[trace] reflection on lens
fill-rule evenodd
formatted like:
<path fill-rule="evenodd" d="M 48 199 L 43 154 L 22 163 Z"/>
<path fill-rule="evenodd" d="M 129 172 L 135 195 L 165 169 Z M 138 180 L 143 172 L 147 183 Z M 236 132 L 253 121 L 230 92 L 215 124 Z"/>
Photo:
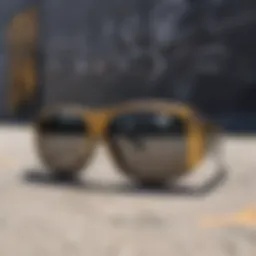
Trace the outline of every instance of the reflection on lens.
<path fill-rule="evenodd" d="M 71 115 L 59 114 L 54 114 L 56 115 L 51 115 L 46 118 L 39 123 L 38 128 L 39 131 L 44 134 L 58 134 L 77 135 L 82 135 L 86 133 L 86 127 L 84 121 L 79 117 Z"/>
<path fill-rule="evenodd" d="M 87 129 L 86 125 L 84 121 L 80 116 L 73 114 L 59 113 L 55 113 L 57 114 L 52 114 L 41 120 L 37 126 L 37 130 L 39 137 L 38 144 L 40 155 L 42 159 L 52 170 L 57 171 L 76 171 L 80 169 L 84 166 L 86 157 L 86 139 Z"/>
<path fill-rule="evenodd" d="M 173 116 L 166 117 L 151 113 L 134 113 L 120 116 L 113 120 L 109 128 L 109 132 L 111 140 L 111 145 L 119 161 L 129 175 L 137 179 L 147 181 L 163 181 L 173 175 L 178 175 L 186 170 L 186 132 L 183 120 Z"/>

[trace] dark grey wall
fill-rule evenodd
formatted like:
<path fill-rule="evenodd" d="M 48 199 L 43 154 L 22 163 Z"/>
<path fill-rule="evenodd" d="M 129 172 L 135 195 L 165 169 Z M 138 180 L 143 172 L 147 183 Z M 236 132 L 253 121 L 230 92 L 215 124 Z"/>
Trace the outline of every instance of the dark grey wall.
<path fill-rule="evenodd" d="M 256 2 L 252 0 L 235 1 L 227 0 L 132 0 L 128 1 L 114 0 L 77 0 L 73 1 L 65 0 L 45 0 L 45 28 L 47 32 L 46 41 L 46 60 L 45 81 L 47 86 L 46 93 L 47 104 L 56 101 L 67 101 L 85 102 L 89 104 L 103 104 L 129 98 L 149 96 L 170 97 L 191 101 L 210 113 L 240 111 L 256 108 L 252 95 L 256 96 L 255 87 L 256 87 L 255 56 Z M 100 66 L 99 61 L 105 61 L 108 68 L 95 78 L 96 71 L 92 67 Z"/>
<path fill-rule="evenodd" d="M 255 34 L 256 24 L 256 0 L 108 0 L 45 0 L 41 2 L 42 18 L 42 38 L 40 51 L 44 59 L 43 82 L 45 87 L 44 94 L 45 104 L 52 104 L 58 102 L 76 102 L 93 105 L 106 104 L 126 99 L 138 97 L 149 97 L 153 96 L 175 98 L 192 102 L 209 113 L 226 113 L 236 111 L 256 110 L 256 103 L 254 99 L 256 95 L 255 48 L 256 38 Z M 3 35 L 7 21 L 13 12 L 27 4 L 24 0 L 3 1 L 0 5 L 0 18 L 1 34 Z M 4 67 L 5 59 L 3 39 L 1 40 L 0 51 L 0 94 L 0 113 L 5 111 L 5 94 L 6 88 Z"/>

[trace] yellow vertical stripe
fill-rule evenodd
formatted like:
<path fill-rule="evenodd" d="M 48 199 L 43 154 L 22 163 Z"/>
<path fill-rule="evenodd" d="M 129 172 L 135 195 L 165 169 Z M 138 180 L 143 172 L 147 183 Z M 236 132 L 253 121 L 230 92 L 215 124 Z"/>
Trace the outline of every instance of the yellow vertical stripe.
<path fill-rule="evenodd" d="M 8 61 L 9 90 L 10 88 L 9 99 L 10 107 L 11 111 L 15 111 L 24 101 L 28 101 L 33 98 L 34 94 L 37 84 L 37 64 L 36 66 L 37 58 L 35 54 L 37 46 L 38 40 L 38 12 L 37 7 L 32 7 L 16 15 L 11 21 L 8 28 L 7 33 Z"/>

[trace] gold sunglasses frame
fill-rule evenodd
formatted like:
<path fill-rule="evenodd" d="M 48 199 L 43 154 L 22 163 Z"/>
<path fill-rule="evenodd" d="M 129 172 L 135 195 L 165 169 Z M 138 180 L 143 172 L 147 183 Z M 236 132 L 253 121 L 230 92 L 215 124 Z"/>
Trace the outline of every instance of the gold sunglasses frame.
<path fill-rule="evenodd" d="M 91 157 L 98 140 L 102 140 L 106 145 L 111 154 L 114 161 L 119 169 L 129 176 L 133 173 L 124 162 L 118 151 L 113 146 L 107 131 L 109 126 L 114 119 L 120 115 L 139 112 L 146 112 L 155 113 L 164 116 L 176 116 L 182 119 L 187 130 L 186 143 L 187 150 L 186 157 L 187 172 L 179 173 L 177 178 L 184 175 L 194 169 L 205 156 L 211 150 L 217 145 L 220 137 L 220 129 L 216 126 L 201 116 L 191 107 L 185 104 L 178 102 L 173 102 L 156 99 L 150 99 L 148 100 L 135 100 L 126 102 L 105 108 L 93 109 L 87 109 L 83 107 L 70 107 L 65 106 L 47 107 L 41 112 L 35 123 L 35 127 L 37 142 L 37 144 L 40 143 L 40 134 L 38 131 L 38 126 L 42 120 L 46 118 L 51 114 L 66 111 L 72 112 L 81 117 L 84 121 L 89 131 L 86 135 L 86 147 L 84 168 L 87 166 Z M 36 147 L 39 149 L 39 155 L 41 155 L 40 148 Z M 51 165 L 49 162 L 47 165 Z"/>

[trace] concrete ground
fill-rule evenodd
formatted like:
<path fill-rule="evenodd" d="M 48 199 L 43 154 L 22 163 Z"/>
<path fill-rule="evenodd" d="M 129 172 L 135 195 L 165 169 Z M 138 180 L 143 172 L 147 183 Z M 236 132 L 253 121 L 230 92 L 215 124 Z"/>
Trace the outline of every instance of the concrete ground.
<path fill-rule="evenodd" d="M 67 256 L 145 256 L 182 256 L 186 255 L 205 256 L 256 256 L 256 138 L 233 138 L 225 137 L 224 142 L 224 156 L 227 172 L 220 173 L 210 182 L 209 177 L 203 182 L 208 185 L 200 189 L 184 188 L 175 188 L 169 191 L 140 191 L 127 184 L 125 178 L 117 173 L 103 148 L 99 147 L 90 165 L 84 173 L 79 184 L 58 184 L 51 181 L 41 169 L 33 149 L 32 135 L 29 128 L 22 128 L 4 126 L 0 127 L 0 196 L 1 200 L 0 213 L 0 255 L 7 256 Z"/>

